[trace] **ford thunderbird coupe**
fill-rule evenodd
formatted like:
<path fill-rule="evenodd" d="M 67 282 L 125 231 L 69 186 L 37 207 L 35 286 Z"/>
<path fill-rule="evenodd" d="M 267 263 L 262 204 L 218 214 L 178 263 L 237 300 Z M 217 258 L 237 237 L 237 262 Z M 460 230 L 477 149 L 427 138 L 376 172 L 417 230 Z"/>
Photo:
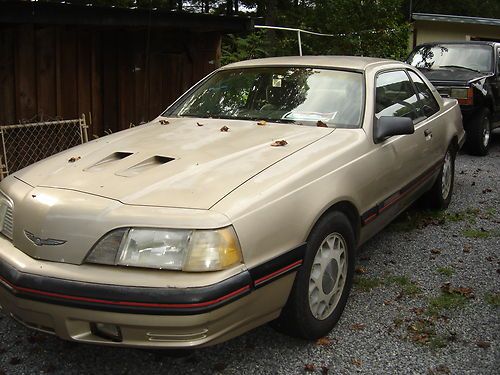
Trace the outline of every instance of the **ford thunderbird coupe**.
<path fill-rule="evenodd" d="M 327 56 L 273 58 L 240 62 L 223 67 L 204 78 L 150 123 L 106 136 L 47 158 L 4 179 L 0 184 L 0 302 L 2 313 L 33 329 L 78 342 L 118 346 L 172 348 L 199 347 L 219 343 L 267 322 L 290 335 L 312 340 L 328 334 L 339 320 L 351 288 L 357 249 L 418 198 L 434 209 L 446 209 L 452 196 L 455 154 L 465 140 L 458 101 L 442 97 L 416 68 L 392 60 Z"/>

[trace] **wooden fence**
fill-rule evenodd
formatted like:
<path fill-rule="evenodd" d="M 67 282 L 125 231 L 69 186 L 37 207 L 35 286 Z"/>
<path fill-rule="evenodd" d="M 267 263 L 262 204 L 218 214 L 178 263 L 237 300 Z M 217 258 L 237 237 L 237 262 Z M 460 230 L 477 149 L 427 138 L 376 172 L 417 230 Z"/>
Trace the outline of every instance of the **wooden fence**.
<path fill-rule="evenodd" d="M 220 59 L 220 34 L 171 31 L 141 27 L 105 27 L 19 24 L 11 25 L 0 25 L 0 124 L 78 118 L 82 113 L 91 114 L 93 120 L 89 124 L 89 139 L 94 135 L 102 135 L 107 129 L 114 132 L 156 117 L 164 108 L 195 82 L 214 69 Z"/>

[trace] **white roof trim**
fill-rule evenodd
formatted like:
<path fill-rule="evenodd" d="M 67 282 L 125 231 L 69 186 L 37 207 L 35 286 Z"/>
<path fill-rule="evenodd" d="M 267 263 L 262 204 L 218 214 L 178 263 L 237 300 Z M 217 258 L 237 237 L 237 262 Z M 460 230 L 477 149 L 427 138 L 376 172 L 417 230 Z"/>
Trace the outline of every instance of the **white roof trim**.
<path fill-rule="evenodd" d="M 450 15 L 434 14 L 424 13 L 413 13 L 412 16 L 413 20 L 420 21 L 443 22 L 455 23 L 468 24 L 475 24 L 491 26 L 500 26 L 500 19 L 487 18 L 475 17 L 464 16 Z"/>

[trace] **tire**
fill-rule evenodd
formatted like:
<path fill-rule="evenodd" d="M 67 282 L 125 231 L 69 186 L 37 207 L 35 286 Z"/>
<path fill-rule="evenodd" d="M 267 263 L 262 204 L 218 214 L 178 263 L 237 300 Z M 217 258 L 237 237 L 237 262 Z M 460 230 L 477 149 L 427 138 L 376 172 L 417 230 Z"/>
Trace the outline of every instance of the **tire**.
<path fill-rule="evenodd" d="M 450 203 L 453 191 L 455 168 L 455 163 L 456 151 L 452 144 L 448 148 L 444 158 L 443 164 L 435 182 L 430 190 L 425 194 L 425 201 L 430 209 L 441 210 L 446 209 Z"/>
<path fill-rule="evenodd" d="M 473 119 L 467 128 L 467 133 L 466 144 L 467 150 L 471 155 L 484 156 L 488 154 L 488 149 L 490 141 L 491 135 L 491 130 L 490 115 L 489 110 L 485 108 Z"/>
<path fill-rule="evenodd" d="M 272 325 L 280 331 L 295 337 L 312 340 L 325 336 L 331 331 L 338 321 L 345 307 L 352 284 L 355 260 L 355 238 L 353 229 L 345 214 L 335 211 L 328 214 L 317 223 L 309 237 L 304 262 L 297 274 L 288 300 L 280 316 Z M 328 297 L 328 303 L 322 298 Z"/>

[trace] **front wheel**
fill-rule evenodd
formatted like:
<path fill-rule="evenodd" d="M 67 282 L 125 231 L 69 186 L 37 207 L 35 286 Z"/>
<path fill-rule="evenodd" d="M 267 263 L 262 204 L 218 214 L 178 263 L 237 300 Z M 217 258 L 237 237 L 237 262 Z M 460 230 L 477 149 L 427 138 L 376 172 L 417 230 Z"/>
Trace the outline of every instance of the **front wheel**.
<path fill-rule="evenodd" d="M 298 272 L 289 299 L 280 316 L 274 325 L 279 330 L 296 337 L 307 339 L 316 339 L 327 335 L 339 320 L 346 304 L 351 287 L 354 270 L 355 254 L 355 239 L 352 227 L 346 216 L 340 212 L 332 212 L 319 221 L 309 236 L 303 265 Z"/>
<path fill-rule="evenodd" d="M 456 153 L 454 148 L 451 144 L 445 155 L 441 169 L 434 184 L 427 194 L 425 195 L 426 201 L 431 209 L 445 209 L 449 206 L 451 199 L 453 190 L 455 169 L 455 157 Z"/>

